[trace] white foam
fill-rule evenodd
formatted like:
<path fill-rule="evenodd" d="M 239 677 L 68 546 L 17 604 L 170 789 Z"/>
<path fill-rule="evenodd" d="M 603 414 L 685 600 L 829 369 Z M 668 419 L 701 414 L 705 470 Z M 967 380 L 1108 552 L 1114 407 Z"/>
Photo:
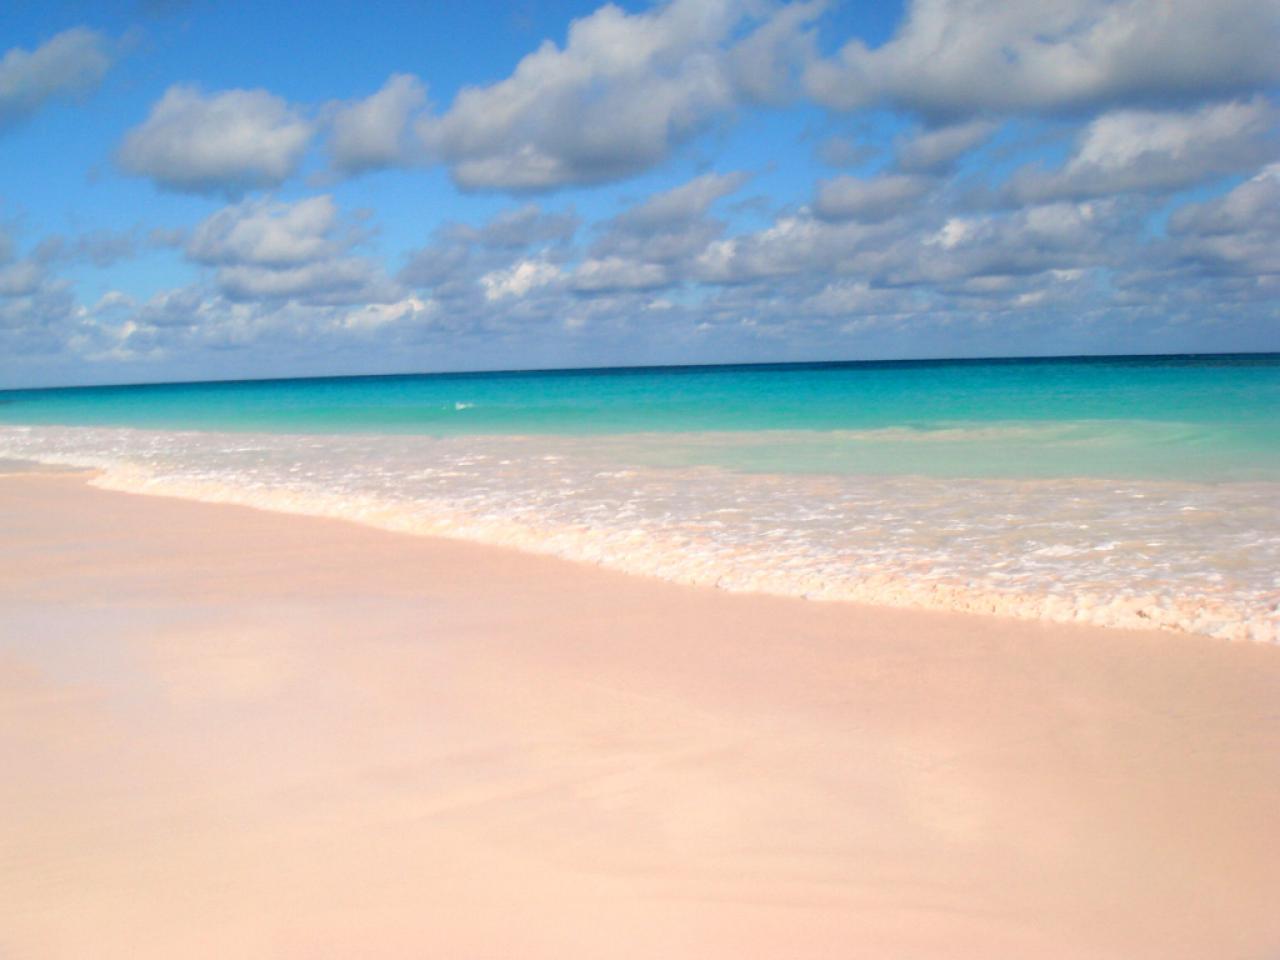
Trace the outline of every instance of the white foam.
<path fill-rule="evenodd" d="M 0 455 L 98 468 L 100 486 L 351 520 L 393 530 L 460 538 L 554 555 L 629 572 L 727 589 L 1125 627 L 1174 629 L 1222 637 L 1277 641 L 1280 623 L 1280 485 L 1266 482 L 1205 484 L 1095 480 L 1034 480 L 737 473 L 711 467 L 655 467 L 627 461 L 628 438 L 345 436 L 257 435 L 62 427 L 0 428 Z"/>

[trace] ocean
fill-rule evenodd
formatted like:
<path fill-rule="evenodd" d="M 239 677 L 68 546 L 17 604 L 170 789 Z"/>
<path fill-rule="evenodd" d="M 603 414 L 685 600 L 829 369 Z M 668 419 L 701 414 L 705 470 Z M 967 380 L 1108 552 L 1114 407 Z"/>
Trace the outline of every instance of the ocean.
<path fill-rule="evenodd" d="M 1126 627 L 1157 627 L 1235 639 L 1280 640 L 1280 354 L 836 363 L 380 376 L 0 391 L 0 456 L 100 469 L 100 486 L 344 518 L 391 529 L 502 544 L 678 582 L 810 597 Z"/>

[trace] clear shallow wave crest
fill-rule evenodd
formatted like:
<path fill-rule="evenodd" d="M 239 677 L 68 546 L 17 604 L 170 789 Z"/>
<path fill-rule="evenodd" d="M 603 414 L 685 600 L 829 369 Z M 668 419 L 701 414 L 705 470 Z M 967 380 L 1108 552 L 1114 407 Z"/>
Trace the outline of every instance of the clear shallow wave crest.
<path fill-rule="evenodd" d="M 0 427 L 0 456 L 97 468 L 101 486 L 354 520 L 384 528 L 501 544 L 679 582 L 790 595 L 1125 627 L 1161 627 L 1221 637 L 1277 641 L 1280 627 L 1280 478 L 1268 470 L 1238 479 L 1214 480 L 1071 476 L 1070 465 L 1092 462 L 1080 450 L 1126 450 L 1125 430 L 1149 436 L 1152 425 L 1007 424 L 831 431 L 778 431 L 580 436 L 461 436 L 263 433 L 48 426 Z M 1179 459 L 1193 454 L 1202 432 L 1196 424 L 1159 424 Z M 910 471 L 912 448 L 934 465 L 948 446 L 955 476 Z M 1051 462 L 1043 475 L 1010 467 L 1030 449 Z"/>

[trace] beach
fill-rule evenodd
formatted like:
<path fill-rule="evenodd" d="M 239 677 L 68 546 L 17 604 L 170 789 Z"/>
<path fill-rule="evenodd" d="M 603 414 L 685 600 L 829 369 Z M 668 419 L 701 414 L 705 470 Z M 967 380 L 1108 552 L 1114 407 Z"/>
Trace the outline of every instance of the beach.
<path fill-rule="evenodd" d="M 383 529 L 513 548 L 676 583 L 753 593 L 1128 629 L 1162 629 L 1222 639 L 1280 643 L 1280 433 L 1280 355 L 1062 358 L 540 371 L 210 382 L 0 392 L 0 457 L 95 470 L 99 487 L 352 521 Z"/>
<path fill-rule="evenodd" d="M 522 957 L 1271 958 L 1280 950 L 1280 748 L 1280 647 L 1171 632 L 1113 629 L 714 591 L 486 545 L 406 535 L 330 519 L 94 489 L 85 474 L 22 472 L 0 477 L 0 858 L 0 956 L 7 958 L 293 957 Z"/>

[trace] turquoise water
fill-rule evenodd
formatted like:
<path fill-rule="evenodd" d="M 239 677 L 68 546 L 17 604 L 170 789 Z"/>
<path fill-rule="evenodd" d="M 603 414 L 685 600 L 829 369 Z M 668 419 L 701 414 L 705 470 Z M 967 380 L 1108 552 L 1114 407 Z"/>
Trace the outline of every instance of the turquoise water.
<path fill-rule="evenodd" d="M 593 436 L 644 433 L 669 434 L 673 441 L 642 456 L 664 465 L 705 463 L 754 472 L 915 473 L 938 476 L 1127 476 L 1213 480 L 1280 477 L 1280 354 L 701 367 L 335 378 L 178 384 L 0 392 L 0 422 L 285 433 L 366 433 L 440 436 L 501 435 Z M 719 433 L 720 443 L 679 442 L 674 435 Z"/>
<path fill-rule="evenodd" d="M 807 597 L 1128 627 L 1160 627 L 1228 638 L 1280 640 L 1280 355 L 792 365 L 348 378 L 0 392 L 0 457 L 95 468 L 99 486 L 352 520 L 389 529 L 499 544 L 678 582 Z"/>

